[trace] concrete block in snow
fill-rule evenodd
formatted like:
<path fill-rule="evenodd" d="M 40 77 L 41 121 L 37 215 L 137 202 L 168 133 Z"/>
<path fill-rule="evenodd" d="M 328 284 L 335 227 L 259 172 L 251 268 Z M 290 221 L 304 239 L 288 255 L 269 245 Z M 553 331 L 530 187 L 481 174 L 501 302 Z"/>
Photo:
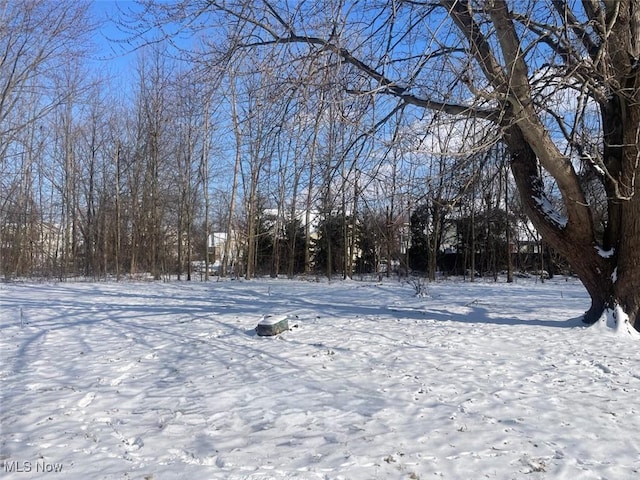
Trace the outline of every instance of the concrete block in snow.
<path fill-rule="evenodd" d="M 286 315 L 265 315 L 258 324 L 256 328 L 257 334 L 261 336 L 271 336 L 276 335 L 285 331 L 289 329 L 287 317 Z"/>

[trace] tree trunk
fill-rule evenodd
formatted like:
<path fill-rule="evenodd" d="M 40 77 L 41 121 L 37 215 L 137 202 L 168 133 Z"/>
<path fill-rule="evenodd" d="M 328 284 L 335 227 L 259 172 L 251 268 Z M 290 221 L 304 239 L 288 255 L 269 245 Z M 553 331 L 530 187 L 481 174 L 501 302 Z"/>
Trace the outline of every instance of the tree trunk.
<path fill-rule="evenodd" d="M 120 281 L 120 261 L 121 239 L 121 214 L 120 191 L 121 168 L 120 161 L 120 143 L 116 142 L 115 159 L 115 215 L 116 217 L 114 234 L 115 236 L 114 254 L 115 258 L 114 259 L 116 275 L 116 280 Z"/>
<path fill-rule="evenodd" d="M 204 118 L 203 131 L 202 150 L 200 162 L 200 170 L 203 199 L 204 199 L 204 237 L 205 281 L 209 281 L 210 259 L 209 255 L 208 238 L 210 232 L 209 219 L 209 211 L 210 207 L 209 194 L 209 166 L 210 138 L 209 131 L 211 94 L 207 93 L 204 109 Z"/>
<path fill-rule="evenodd" d="M 313 190 L 314 182 L 313 184 L 314 164 L 313 154 L 312 152 L 309 174 L 309 179 L 307 187 L 306 203 L 305 208 L 305 223 L 304 227 L 305 237 L 304 266 L 304 274 L 307 275 L 311 273 L 311 211 L 313 199 Z"/>
<path fill-rule="evenodd" d="M 500 168 L 504 175 L 504 183 L 505 221 L 506 230 L 505 228 L 506 245 L 507 267 L 507 283 L 513 283 L 513 264 L 511 244 L 511 231 L 509 215 L 509 187 L 508 174 L 503 161 Z"/>
<path fill-rule="evenodd" d="M 286 223 L 290 226 L 287 240 L 288 244 L 287 273 L 287 277 L 291 280 L 294 276 L 295 268 L 297 231 L 296 224 L 296 215 L 298 188 L 300 176 L 297 163 L 297 154 L 294 160 L 294 177 L 292 191 L 291 202 L 289 212 L 289 217 Z"/>
<path fill-rule="evenodd" d="M 530 219 L 549 245 L 565 256 L 591 296 L 591 308 L 585 313 L 584 322 L 596 322 L 606 310 L 620 306 L 629 317 L 629 323 L 639 329 L 638 314 L 640 306 L 640 186 L 635 177 L 640 174 L 638 138 L 640 131 L 640 79 L 638 41 L 640 26 L 636 16 L 640 11 L 640 2 L 620 2 L 619 8 L 608 6 L 607 17 L 611 30 L 595 54 L 595 63 L 604 69 L 606 94 L 605 99 L 600 101 L 604 139 L 602 179 L 607 193 L 609 208 L 604 244 L 600 244 L 596 238 L 591 209 L 571 159 L 562 154 L 532 106 L 528 70 L 506 1 L 499 1 L 492 5 L 490 13 L 510 75 L 508 84 L 511 88 L 504 112 L 511 123 L 505 125 L 506 141 L 512 153 L 512 168 L 520 194 Z M 537 167 L 538 161 L 553 178 L 561 195 L 567 219 L 559 218 L 547 201 Z M 504 87 L 504 80 L 498 79 L 495 83 L 498 88 Z M 600 62 L 600 50 L 604 52 L 605 62 Z"/>
<path fill-rule="evenodd" d="M 440 246 L 440 241 L 442 222 L 442 210 L 439 198 L 433 198 L 432 201 L 431 212 L 432 230 L 431 235 L 427 237 L 428 257 L 428 275 L 429 281 L 435 281 L 436 279 L 438 253 Z"/>
<path fill-rule="evenodd" d="M 591 298 L 591 306 L 584 316 L 585 323 L 594 323 L 600 318 L 606 308 L 611 308 L 615 305 L 612 275 L 614 271 L 611 261 L 600 254 L 594 240 L 587 242 L 583 235 L 550 221 L 548 207 L 539 200 L 544 197 L 542 182 L 539 176 L 537 165 L 537 158 L 532 148 L 525 140 L 519 127 L 512 125 L 507 127 L 505 139 L 511 154 L 511 168 L 526 212 L 536 228 L 540 232 L 547 243 L 567 258 L 571 266 L 584 285 Z"/>
<path fill-rule="evenodd" d="M 612 240 L 613 255 L 612 259 L 615 264 L 613 271 L 613 298 L 612 303 L 620 305 L 629 317 L 630 323 L 640 330 L 640 182 L 637 176 L 640 172 L 638 165 L 638 158 L 640 154 L 638 142 L 638 133 L 640 129 L 640 106 L 637 97 L 633 103 L 628 100 L 623 117 L 626 122 L 622 145 L 624 145 L 621 161 L 619 180 L 620 188 L 624 189 L 623 194 L 626 199 L 617 199 L 620 219 L 612 225 L 617 231 L 609 232 L 609 237 L 617 240 Z M 636 67 L 635 84 L 640 83 L 640 76 Z M 640 98 L 640 88 L 635 87 L 636 96 Z M 614 211 L 618 216 L 618 207 Z"/>
<path fill-rule="evenodd" d="M 226 234 L 221 261 L 220 272 L 220 277 L 226 277 L 227 273 L 227 266 L 229 262 L 231 249 L 235 210 L 238 182 L 242 157 L 242 134 L 237 109 L 236 81 L 233 77 L 230 82 L 231 108 L 231 114 L 235 143 L 235 156 L 231 195 L 226 226 Z"/>
<path fill-rule="evenodd" d="M 530 218 L 547 243 L 566 257 L 591 296 L 592 304 L 583 319 L 590 323 L 597 321 L 605 310 L 619 306 L 629 315 L 631 324 L 639 328 L 638 315 L 640 307 L 640 185 L 635 179 L 640 172 L 638 165 L 638 137 L 640 130 L 640 76 L 638 65 L 639 3 L 626 1 L 606 4 L 607 35 L 599 40 L 603 43 L 591 51 L 597 70 L 586 76 L 593 79 L 601 74 L 605 79 L 602 86 L 607 91 L 600 103 L 604 141 L 602 164 L 598 169 L 608 196 L 608 218 L 602 246 L 598 243 L 594 233 L 592 214 L 570 159 L 562 154 L 552 142 L 549 133 L 531 107 L 526 65 L 505 2 L 497 2 L 490 13 L 500 35 L 501 46 L 511 74 L 508 85 L 515 85 L 506 114 L 519 123 L 507 127 L 507 142 L 512 152 L 512 166 L 517 185 Z M 562 197 L 568 218 L 564 223 L 553 218 L 548 208 L 536 166 L 537 159 L 555 180 Z"/>

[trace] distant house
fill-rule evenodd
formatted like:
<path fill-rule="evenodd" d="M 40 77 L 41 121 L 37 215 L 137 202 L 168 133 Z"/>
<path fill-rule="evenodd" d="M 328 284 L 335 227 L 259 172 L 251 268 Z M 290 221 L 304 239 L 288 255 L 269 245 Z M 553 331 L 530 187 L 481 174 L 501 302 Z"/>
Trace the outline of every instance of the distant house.
<path fill-rule="evenodd" d="M 207 242 L 207 248 L 209 256 L 209 274 L 219 274 L 223 263 L 225 251 L 228 237 L 229 239 L 227 258 L 227 270 L 230 271 L 233 266 L 237 264 L 240 257 L 241 257 L 240 244 L 238 237 L 235 231 L 231 231 L 230 235 L 225 232 L 215 232 L 208 235 Z M 201 261 L 201 268 L 204 272 L 204 261 Z"/>

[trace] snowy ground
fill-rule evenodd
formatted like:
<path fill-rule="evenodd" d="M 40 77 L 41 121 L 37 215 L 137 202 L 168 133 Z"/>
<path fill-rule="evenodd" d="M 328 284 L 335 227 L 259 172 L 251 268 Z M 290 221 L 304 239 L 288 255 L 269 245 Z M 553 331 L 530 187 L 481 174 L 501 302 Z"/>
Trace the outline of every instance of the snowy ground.
<path fill-rule="evenodd" d="M 640 377 L 639 340 L 601 325 L 585 329 L 574 319 L 588 307 L 587 294 L 575 280 L 558 278 L 543 284 L 521 279 L 517 284 L 444 282 L 429 285 L 426 297 L 416 297 L 413 286 L 395 281 L 381 283 L 268 280 L 201 283 L 129 283 L 0 284 L 1 418 L 0 477 L 4 479 L 54 478 L 74 479 L 431 479 L 638 479 L 640 468 Z M 258 337 L 253 330 L 263 314 L 289 313 L 290 330 L 276 337 Z"/>

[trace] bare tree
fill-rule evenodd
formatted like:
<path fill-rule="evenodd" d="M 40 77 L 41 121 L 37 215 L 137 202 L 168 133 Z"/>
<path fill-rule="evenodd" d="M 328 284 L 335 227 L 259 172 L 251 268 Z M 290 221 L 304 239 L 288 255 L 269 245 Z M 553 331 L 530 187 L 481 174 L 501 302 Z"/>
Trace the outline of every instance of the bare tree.
<path fill-rule="evenodd" d="M 136 220 L 136 226 L 131 233 L 135 236 L 132 242 L 132 273 L 136 272 L 138 259 L 142 260 L 145 271 L 151 272 L 154 279 L 159 280 L 163 272 L 167 272 L 167 237 L 166 208 L 173 193 L 169 187 L 169 179 L 175 166 L 172 156 L 175 151 L 175 136 L 169 135 L 175 119 L 170 116 L 171 96 L 172 66 L 162 50 L 163 46 L 158 44 L 140 53 L 138 69 L 139 89 L 136 94 L 136 112 L 137 120 L 134 156 L 131 160 L 135 194 L 132 190 L 131 200 L 135 203 L 132 207 Z"/>
<path fill-rule="evenodd" d="M 236 155 L 240 155 L 239 171 L 242 183 L 246 216 L 246 242 L 245 279 L 252 279 L 256 273 L 259 235 L 259 217 L 264 207 L 263 200 L 266 193 L 265 183 L 269 180 L 264 174 L 268 171 L 272 162 L 276 162 L 278 137 L 282 124 L 282 95 L 274 86 L 271 75 L 271 64 L 276 60 L 270 57 L 261 58 L 257 55 L 243 65 L 243 69 L 236 72 L 234 78 L 236 82 L 234 93 L 237 109 L 234 114 L 234 123 L 237 145 Z"/>
<path fill-rule="evenodd" d="M 44 131 L 47 121 L 59 106 L 77 94 L 77 90 L 60 89 L 56 84 L 58 73 L 71 63 L 76 64 L 86 51 L 88 44 L 88 34 L 91 30 L 87 17 L 88 4 L 74 1 L 49 2 L 0 0 L 0 218 L 2 226 L 0 234 L 4 245 L 12 245 L 16 255 L 7 255 L 7 251 L 2 252 L 3 261 L 0 265 L 5 274 L 12 272 L 23 274 L 35 267 L 43 267 L 42 262 L 50 253 L 44 245 L 44 236 L 50 234 L 49 227 L 44 225 L 45 210 L 50 213 L 50 208 L 44 201 L 45 183 L 53 177 L 45 178 L 45 172 L 51 172 L 49 151 L 45 151 L 44 138 L 48 132 Z"/>
<path fill-rule="evenodd" d="M 109 194 L 111 180 L 110 173 L 105 167 L 107 163 L 103 157 L 106 153 L 106 143 L 108 138 L 107 121 L 107 102 L 101 94 L 104 84 L 96 83 L 87 96 L 86 106 L 79 129 L 80 135 L 77 148 L 80 195 L 79 216 L 79 228 L 82 238 L 82 248 L 83 270 L 85 275 L 97 277 L 102 273 L 107 273 L 106 250 L 107 246 L 106 225 L 105 216 L 108 210 Z"/>
<path fill-rule="evenodd" d="M 210 204 L 209 189 L 210 169 L 211 142 L 212 136 L 212 127 L 211 123 L 213 88 L 204 87 L 204 99 L 202 115 L 203 119 L 202 143 L 199 170 L 204 207 L 203 217 L 204 215 L 204 244 L 205 266 L 205 278 L 208 282 L 210 271 L 210 260 L 208 244 L 209 235 L 211 234 L 210 223 Z"/>
<path fill-rule="evenodd" d="M 4 149 L 11 133 L 21 130 L 24 126 L 41 118 L 66 99 L 71 92 L 51 88 L 51 82 L 59 68 L 85 53 L 88 45 L 88 33 L 92 30 L 87 18 L 88 3 L 65 0 L 58 2 L 43 2 L 35 0 L 14 1 L 0 0 L 0 137 Z M 33 98 L 29 93 L 36 91 L 43 94 L 30 110 L 29 115 L 11 115 L 23 102 Z"/>
<path fill-rule="evenodd" d="M 238 110 L 238 100 L 235 75 L 231 75 L 229 82 L 229 101 L 230 105 L 233 134 L 235 140 L 234 159 L 233 175 L 230 200 L 227 216 L 226 226 L 226 237 L 224 243 L 220 273 L 221 276 L 226 276 L 231 252 L 232 240 L 234 233 L 234 226 L 236 206 L 236 199 L 238 187 L 238 182 L 242 157 L 242 134 Z"/>

